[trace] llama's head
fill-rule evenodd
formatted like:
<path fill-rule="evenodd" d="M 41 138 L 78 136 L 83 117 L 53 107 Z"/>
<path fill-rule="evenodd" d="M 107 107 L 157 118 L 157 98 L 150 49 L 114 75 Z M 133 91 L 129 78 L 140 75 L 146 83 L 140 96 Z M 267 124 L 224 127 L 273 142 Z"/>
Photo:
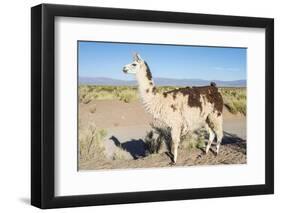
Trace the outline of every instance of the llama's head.
<path fill-rule="evenodd" d="M 145 64 L 144 59 L 143 61 L 139 54 L 138 55 L 137 53 L 133 55 L 133 62 L 124 66 L 123 68 L 123 72 L 125 73 L 134 74 L 138 73 Z"/>

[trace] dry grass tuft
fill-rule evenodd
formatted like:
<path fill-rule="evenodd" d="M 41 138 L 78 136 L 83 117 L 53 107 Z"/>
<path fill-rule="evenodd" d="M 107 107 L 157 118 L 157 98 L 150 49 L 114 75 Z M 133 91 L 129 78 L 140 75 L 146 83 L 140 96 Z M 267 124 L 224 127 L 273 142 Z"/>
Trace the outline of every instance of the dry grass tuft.
<path fill-rule="evenodd" d="M 125 89 L 127 90 L 123 90 L 118 93 L 117 96 L 119 100 L 125 102 L 125 103 L 129 103 L 135 100 L 137 100 L 138 96 L 137 96 L 135 91 L 133 90 Z"/>
<path fill-rule="evenodd" d="M 104 150 L 105 152 L 105 148 L 103 142 L 103 141 L 107 133 L 106 130 L 102 129 L 97 129 L 95 125 L 91 125 L 87 128 L 83 129 L 79 129 L 79 156 L 80 160 L 88 160 L 94 158 L 103 158 L 105 157 Z"/>
<path fill-rule="evenodd" d="M 206 131 L 204 129 L 200 129 L 202 130 L 195 132 L 191 132 L 183 136 L 182 136 L 180 145 L 179 149 L 191 150 L 195 148 L 200 149 L 205 148 L 205 141 Z"/>
<path fill-rule="evenodd" d="M 92 106 L 91 106 L 89 110 L 91 112 L 89 113 L 93 113 L 92 114 L 96 112 L 96 106 L 94 105 Z"/>
<path fill-rule="evenodd" d="M 132 160 L 133 158 L 130 153 L 120 147 L 116 147 L 115 151 L 113 152 L 112 159 L 115 160 Z"/>
<path fill-rule="evenodd" d="M 166 127 L 161 123 L 158 121 L 154 120 L 153 123 L 150 124 L 152 128 L 152 130 L 148 132 L 144 140 L 145 144 L 146 144 L 146 148 L 150 154 L 155 154 L 164 152 L 169 150 L 171 139 L 170 129 Z"/>
<path fill-rule="evenodd" d="M 144 140 L 146 145 L 146 149 L 148 150 L 150 154 L 154 154 L 159 152 L 162 142 L 163 138 L 162 140 L 162 135 L 155 136 L 155 131 L 152 130 L 148 132 Z"/>
<path fill-rule="evenodd" d="M 93 100 L 111 100 L 113 99 L 122 101 L 126 103 L 130 103 L 130 102 L 138 99 L 137 87 L 123 86 L 102 86 L 84 85 L 80 85 L 79 88 L 79 99 L 80 103 L 88 104 L 89 103 Z"/>
<path fill-rule="evenodd" d="M 247 103 L 246 96 L 246 89 L 244 88 L 221 88 L 220 91 L 223 97 L 225 107 L 232 113 L 235 114 L 240 113 L 244 115 L 246 115 L 246 101 Z"/>

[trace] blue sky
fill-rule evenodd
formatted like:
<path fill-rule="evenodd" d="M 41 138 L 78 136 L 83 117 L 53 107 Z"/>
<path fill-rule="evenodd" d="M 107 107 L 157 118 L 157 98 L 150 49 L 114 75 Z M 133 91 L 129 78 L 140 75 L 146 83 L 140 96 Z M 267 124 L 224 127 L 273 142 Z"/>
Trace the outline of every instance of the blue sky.
<path fill-rule="evenodd" d="M 124 65 L 132 62 L 132 54 L 137 51 L 148 64 L 151 70 L 153 77 L 159 77 L 181 79 L 193 79 L 216 80 L 239 80 L 246 79 L 246 60 L 247 48 L 228 48 L 212 47 L 190 46 L 166 45 L 134 44 L 122 43 L 93 42 L 79 41 L 78 43 L 79 61 L 78 68 L 80 77 L 105 77 L 126 80 L 132 80 L 134 76 L 126 75 L 121 71 Z"/>

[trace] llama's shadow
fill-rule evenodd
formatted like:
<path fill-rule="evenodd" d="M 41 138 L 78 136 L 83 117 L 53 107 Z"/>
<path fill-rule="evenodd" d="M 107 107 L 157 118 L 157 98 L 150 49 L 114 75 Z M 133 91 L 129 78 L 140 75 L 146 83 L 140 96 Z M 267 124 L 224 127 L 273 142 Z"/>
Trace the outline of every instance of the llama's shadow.
<path fill-rule="evenodd" d="M 145 142 L 141 139 L 135 140 L 137 139 L 135 139 L 121 143 L 115 136 L 111 136 L 110 139 L 114 142 L 115 146 L 116 146 L 130 153 L 133 158 L 136 159 L 147 156 L 146 155 L 146 146 Z"/>
<path fill-rule="evenodd" d="M 224 136 L 222 140 L 222 144 L 233 144 L 244 143 L 247 141 L 239 137 L 235 134 L 229 133 L 224 131 Z"/>
<path fill-rule="evenodd" d="M 246 154 L 247 147 L 246 142 L 246 140 L 241 138 L 234 134 L 226 132 L 224 132 L 224 136 L 221 144 L 230 145 L 232 149 L 238 152 L 240 152 L 244 154 Z"/>

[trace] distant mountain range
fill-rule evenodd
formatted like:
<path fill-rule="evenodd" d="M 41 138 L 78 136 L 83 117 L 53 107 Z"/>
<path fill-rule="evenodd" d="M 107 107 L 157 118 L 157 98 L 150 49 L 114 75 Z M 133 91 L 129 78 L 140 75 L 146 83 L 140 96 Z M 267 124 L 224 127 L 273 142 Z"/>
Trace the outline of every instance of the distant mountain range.
<path fill-rule="evenodd" d="M 182 79 L 162 78 L 155 78 L 153 79 L 156 85 L 161 86 L 177 86 L 181 87 L 188 86 L 200 86 L 209 85 L 211 81 L 212 82 L 215 82 L 217 86 L 222 87 L 246 87 L 246 80 L 223 81 L 219 80 L 213 80 L 191 79 Z M 83 85 L 84 84 L 101 85 L 128 86 L 132 86 L 137 85 L 137 82 L 128 80 L 129 81 L 123 80 L 110 78 L 102 77 L 79 77 L 79 84 Z"/>

